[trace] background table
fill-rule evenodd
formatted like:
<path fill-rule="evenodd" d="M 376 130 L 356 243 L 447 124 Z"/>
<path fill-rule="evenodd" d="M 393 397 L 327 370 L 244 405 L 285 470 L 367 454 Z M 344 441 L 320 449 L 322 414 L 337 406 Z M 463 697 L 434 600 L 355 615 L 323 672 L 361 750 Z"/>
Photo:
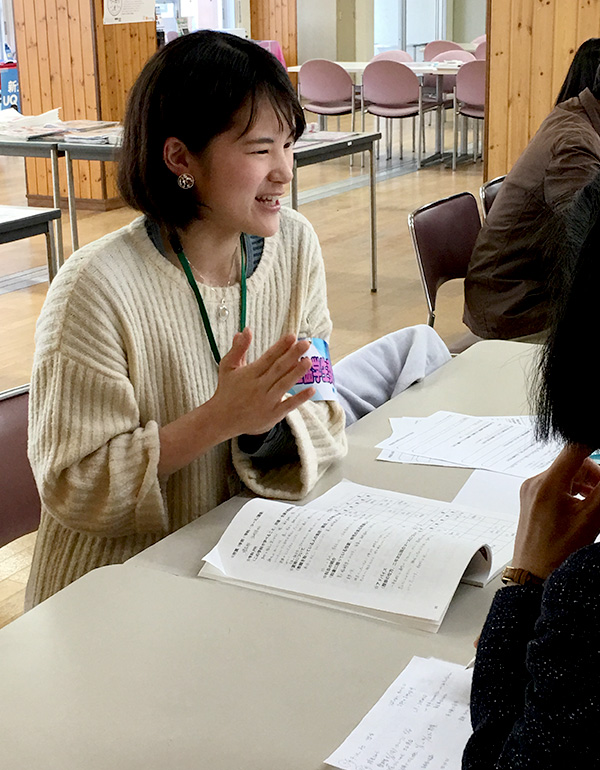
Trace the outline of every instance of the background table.
<path fill-rule="evenodd" d="M 376 214 L 376 179 L 374 159 L 374 144 L 381 138 L 381 134 L 377 132 L 363 133 L 350 132 L 344 135 L 336 134 L 336 140 L 318 141 L 313 140 L 310 133 L 304 138 L 299 139 L 294 148 L 294 158 L 293 175 L 290 192 L 292 208 L 298 210 L 298 192 L 297 169 L 306 166 L 368 150 L 369 156 L 370 216 L 371 272 L 371 292 L 377 292 L 377 237 Z M 321 137 L 328 132 L 317 132 L 313 138 Z"/>
<path fill-rule="evenodd" d="M 48 158 L 51 162 L 51 166 L 53 193 L 53 207 L 60 210 L 60 184 L 58 158 L 62 154 L 58 147 L 58 143 L 50 141 L 0 141 L 0 155 L 7 156 Z M 64 258 L 62 227 L 62 222 L 60 218 L 54 220 L 57 268 L 63 264 Z"/>
<path fill-rule="evenodd" d="M 98 770 L 116 766 L 134 770 L 194 769 L 229 770 L 324 770 L 323 759 L 340 744 L 415 653 L 465 663 L 473 654 L 472 642 L 480 628 L 496 585 L 480 589 L 461 584 L 437 635 L 243 587 L 194 578 L 200 555 L 227 523 L 224 505 L 121 566 L 104 568 L 92 572 L 0 631 L 0 701 L 4 706 L 0 727 L 3 764 L 14 770 L 42 767 L 46 770 Z M 389 433 L 388 415 L 425 415 L 441 407 L 479 414 L 510 414 L 526 411 L 525 385 L 536 347 L 511 342 L 482 342 L 349 429 L 349 457 L 325 475 L 315 495 L 345 476 L 361 481 L 450 500 L 470 472 L 463 469 L 406 466 L 376 462 L 373 443 Z"/>

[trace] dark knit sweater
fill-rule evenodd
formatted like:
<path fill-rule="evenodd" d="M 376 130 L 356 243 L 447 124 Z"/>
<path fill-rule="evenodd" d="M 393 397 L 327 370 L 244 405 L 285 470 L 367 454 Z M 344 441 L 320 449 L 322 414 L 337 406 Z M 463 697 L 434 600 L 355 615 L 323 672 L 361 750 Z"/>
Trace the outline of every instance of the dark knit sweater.
<path fill-rule="evenodd" d="M 506 587 L 497 592 L 479 641 L 473 679 L 471 703 L 471 716 L 474 733 L 468 743 L 463 756 L 462 770 L 529 770 L 559 768 L 572 770 L 600 768 L 600 736 L 596 731 L 600 726 L 600 545 L 592 544 L 573 554 L 547 579 L 545 587 L 527 586 Z"/>

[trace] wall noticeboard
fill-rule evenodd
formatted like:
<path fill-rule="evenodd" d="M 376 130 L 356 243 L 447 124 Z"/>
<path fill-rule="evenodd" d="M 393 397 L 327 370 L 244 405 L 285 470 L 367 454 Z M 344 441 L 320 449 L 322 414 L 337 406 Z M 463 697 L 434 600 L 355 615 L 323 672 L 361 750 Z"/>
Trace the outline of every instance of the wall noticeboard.
<path fill-rule="evenodd" d="M 155 21 L 155 0 L 104 0 L 104 10 L 103 23 L 106 25 L 110 24 L 133 23 Z"/>

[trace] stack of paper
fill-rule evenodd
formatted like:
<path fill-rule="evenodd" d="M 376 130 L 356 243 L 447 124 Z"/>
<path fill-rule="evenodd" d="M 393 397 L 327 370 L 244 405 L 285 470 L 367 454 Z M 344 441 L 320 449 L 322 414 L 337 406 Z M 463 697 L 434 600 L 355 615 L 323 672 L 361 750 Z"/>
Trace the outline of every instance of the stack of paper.
<path fill-rule="evenodd" d="M 293 592 L 294 596 L 310 601 L 321 600 L 347 610 L 398 621 L 402 616 L 411 626 L 437 632 L 460 581 L 482 586 L 494 576 L 510 558 L 516 529 L 516 515 L 490 512 L 369 487 L 345 481 L 304 507 L 259 499 L 248 502 L 234 518 L 217 545 L 206 557 L 200 576 L 243 583 L 276 592 Z"/>
<path fill-rule="evenodd" d="M 391 418 L 392 436 L 377 445 L 382 451 L 377 459 L 393 462 L 438 465 L 481 469 L 526 478 L 545 470 L 559 453 L 561 446 L 556 442 L 543 443 L 536 441 L 533 429 L 533 418 L 528 416 L 508 417 L 480 417 L 447 412 L 438 412 L 426 418 Z"/>

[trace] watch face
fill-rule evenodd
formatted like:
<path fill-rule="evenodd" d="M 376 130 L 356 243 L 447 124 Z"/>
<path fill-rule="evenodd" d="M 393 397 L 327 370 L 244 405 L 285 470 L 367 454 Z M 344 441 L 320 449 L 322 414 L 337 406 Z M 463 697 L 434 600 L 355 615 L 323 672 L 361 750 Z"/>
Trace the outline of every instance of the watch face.
<path fill-rule="evenodd" d="M 108 10 L 111 15 L 115 16 L 119 15 L 122 9 L 122 0 L 106 0 Z"/>

